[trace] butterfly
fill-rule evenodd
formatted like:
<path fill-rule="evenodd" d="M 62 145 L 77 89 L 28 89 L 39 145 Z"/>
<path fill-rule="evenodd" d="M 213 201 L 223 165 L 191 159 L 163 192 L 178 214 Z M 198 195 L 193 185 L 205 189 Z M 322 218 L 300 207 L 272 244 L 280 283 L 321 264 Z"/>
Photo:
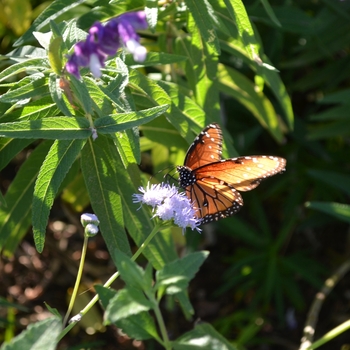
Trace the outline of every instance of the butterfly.
<path fill-rule="evenodd" d="M 195 215 L 197 219 L 202 219 L 201 224 L 219 220 L 233 215 L 238 212 L 243 205 L 243 200 L 239 191 L 249 191 L 257 187 L 263 179 L 272 176 L 285 170 L 286 162 L 284 158 L 273 156 L 260 155 L 252 156 L 245 156 L 227 159 L 222 159 L 222 144 L 223 140 L 221 128 L 218 124 L 214 123 L 205 127 L 190 146 L 187 152 L 183 166 L 178 166 L 177 169 L 179 173 L 179 186 L 186 190 L 186 195 L 191 202 L 195 211 Z"/>

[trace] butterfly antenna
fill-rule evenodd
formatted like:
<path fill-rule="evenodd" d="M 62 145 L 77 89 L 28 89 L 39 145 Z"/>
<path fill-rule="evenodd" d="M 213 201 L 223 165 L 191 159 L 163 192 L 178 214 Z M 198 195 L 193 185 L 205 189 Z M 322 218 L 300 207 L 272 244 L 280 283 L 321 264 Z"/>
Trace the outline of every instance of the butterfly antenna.
<path fill-rule="evenodd" d="M 175 178 L 171 173 L 176 167 L 174 166 L 170 166 L 167 168 L 171 168 L 171 170 L 164 175 L 164 177 L 169 184 L 169 181 L 170 183 L 169 178 L 172 180 L 177 183 L 178 181 L 179 180 Z"/>
<path fill-rule="evenodd" d="M 175 166 L 171 165 L 171 166 L 166 167 L 158 171 L 150 177 L 150 181 L 157 175 L 163 172 L 168 169 L 172 169 L 170 171 L 174 170 Z M 168 182 L 169 182 L 168 179 L 169 177 L 175 181 L 177 182 L 178 180 L 168 172 L 162 177 Z"/>
<path fill-rule="evenodd" d="M 169 178 L 173 180 L 174 182 L 178 182 L 178 179 L 177 179 L 172 175 L 170 173 L 166 173 L 164 176 L 164 177 L 169 184 L 169 180 L 168 180 Z"/>

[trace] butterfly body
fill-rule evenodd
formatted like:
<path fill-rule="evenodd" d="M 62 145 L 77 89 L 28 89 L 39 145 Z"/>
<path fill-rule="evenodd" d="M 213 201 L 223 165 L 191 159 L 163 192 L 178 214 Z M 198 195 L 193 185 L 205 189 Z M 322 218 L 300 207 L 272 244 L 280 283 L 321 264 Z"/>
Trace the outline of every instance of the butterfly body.
<path fill-rule="evenodd" d="M 176 167 L 179 173 L 179 185 L 186 190 L 186 194 L 196 211 L 196 217 L 202 220 L 202 224 L 222 219 L 233 215 L 238 212 L 243 205 L 243 199 L 238 191 L 249 191 L 257 187 L 262 180 L 285 170 L 286 160 L 280 157 L 268 156 L 250 156 L 227 159 L 221 159 L 223 137 L 219 124 L 210 124 L 197 136 L 187 152 L 183 166 Z"/>

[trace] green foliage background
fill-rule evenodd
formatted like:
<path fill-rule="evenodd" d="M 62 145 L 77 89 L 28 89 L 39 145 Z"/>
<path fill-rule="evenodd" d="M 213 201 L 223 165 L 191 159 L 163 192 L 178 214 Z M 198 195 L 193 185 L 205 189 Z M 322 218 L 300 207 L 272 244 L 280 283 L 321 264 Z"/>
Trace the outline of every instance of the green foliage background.
<path fill-rule="evenodd" d="M 222 125 L 225 139 L 224 156 L 260 154 L 278 155 L 287 158 L 287 172 L 265 182 L 253 192 L 244 194 L 245 208 L 236 216 L 206 227 L 202 236 L 188 231 L 182 249 L 193 251 L 214 231 L 220 253 L 215 249 L 208 262 L 224 266 L 221 277 L 211 292 L 212 299 L 230 295 L 234 311 L 215 316 L 211 321 L 218 331 L 237 345 L 248 348 L 265 341 L 263 327 L 255 322 L 261 317 L 276 331 L 287 331 L 286 313 L 291 309 L 296 311 L 300 337 L 310 302 L 326 278 L 348 258 L 348 237 L 350 181 L 349 141 L 350 73 L 350 1 L 246 1 L 224 0 L 186 0 L 183 6 L 176 2 L 158 4 L 153 1 L 56 1 L 45 11 L 47 4 L 22 0 L 20 10 L 16 1 L 3 1 L 0 5 L 2 49 L 0 80 L 0 135 L 0 169 L 13 166 L 17 153 L 31 151 L 13 178 L 3 177 L 0 216 L 0 244 L 3 254 L 8 257 L 13 255 L 27 232 L 32 226 L 37 249 L 42 252 L 51 206 L 58 197 L 78 214 L 90 204 L 101 221 L 101 231 L 109 249 L 119 248 L 129 255 L 131 251 L 126 231 L 139 246 L 152 228 L 151 212 L 144 208 L 137 211 L 131 195 L 154 174 L 166 167 L 182 164 L 187 147 L 204 126 L 214 121 Z M 70 77 L 70 88 L 79 98 L 81 106 L 75 110 L 57 86 L 65 56 L 95 20 L 103 21 L 126 11 L 145 8 L 153 28 L 140 34 L 149 54 L 143 65 L 136 65 L 131 56 L 109 61 L 103 87 L 96 85 L 91 76 L 85 74 L 83 83 Z M 145 254 L 156 270 L 177 256 L 173 242 L 181 232 L 174 229 L 157 236 Z M 57 40 L 39 49 L 32 32 L 47 32 L 51 28 Z M 88 114 L 92 116 L 99 137 L 92 142 Z M 147 174 L 138 169 L 140 161 Z M 45 38 L 36 35 L 42 46 Z M 154 176 L 162 182 L 162 173 Z M 23 75 L 30 67 L 32 73 Z"/>

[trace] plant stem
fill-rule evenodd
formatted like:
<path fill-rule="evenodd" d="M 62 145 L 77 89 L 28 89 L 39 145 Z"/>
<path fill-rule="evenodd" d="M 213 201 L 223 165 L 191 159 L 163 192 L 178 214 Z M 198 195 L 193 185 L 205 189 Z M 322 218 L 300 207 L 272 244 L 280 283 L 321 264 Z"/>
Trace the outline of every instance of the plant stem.
<path fill-rule="evenodd" d="M 343 323 L 327 333 L 308 347 L 308 349 L 315 349 L 328 342 L 337 336 L 346 331 L 350 328 L 350 320 L 348 320 Z"/>
<path fill-rule="evenodd" d="M 164 223 L 160 222 L 155 225 L 155 226 L 152 231 L 141 245 L 134 255 L 130 258 L 134 261 L 138 258 L 153 238 L 156 234 L 156 233 L 160 231 L 161 228 L 164 228 Z M 93 306 L 98 300 L 98 295 L 95 295 L 95 296 L 86 306 L 83 310 L 81 310 L 79 314 L 81 317 L 85 315 Z M 103 286 L 108 288 L 119 276 L 119 272 L 118 271 L 112 275 L 105 283 Z M 74 300 L 72 304 L 73 297 L 74 296 L 72 296 L 70 308 L 68 310 L 66 315 L 64 324 L 65 324 L 69 315 L 74 302 Z M 77 278 L 76 285 L 79 284 Z M 64 331 L 60 335 L 63 336 L 62 334 Z M 84 244 L 85 246 L 85 242 L 84 240 Z M 81 263 L 83 260 L 82 258 Z M 73 322 L 77 323 L 76 321 Z M 80 267 L 79 270 L 80 272 Z M 80 277 L 79 280 L 80 282 Z"/>
<path fill-rule="evenodd" d="M 80 262 L 78 272 L 73 291 L 70 301 L 68 309 L 63 322 L 63 326 L 65 325 L 72 310 L 77 294 L 81 279 L 87 250 L 88 237 L 85 233 L 84 236 L 84 240 Z"/>
<path fill-rule="evenodd" d="M 323 344 L 333 338 L 335 333 L 340 331 L 343 332 L 349 328 L 349 325 L 348 321 L 337 327 L 333 330 L 329 332 L 317 341 L 313 342 L 313 337 L 315 333 L 316 323 L 317 323 L 319 314 L 324 301 L 333 289 L 340 279 L 342 279 L 346 273 L 348 273 L 350 269 L 350 261 L 347 260 L 337 269 L 335 273 L 330 276 L 325 282 L 321 290 L 317 293 L 309 311 L 305 324 L 304 329 L 304 334 L 301 340 L 301 344 L 299 350 L 310 349 L 315 349 Z"/>
<path fill-rule="evenodd" d="M 158 232 L 163 228 L 167 226 L 160 222 L 156 224 L 152 231 L 141 245 L 134 255 L 132 256 L 131 260 L 134 261 L 138 258 L 150 242 L 156 234 Z"/>
<path fill-rule="evenodd" d="M 163 340 L 163 344 L 162 344 L 166 350 L 170 350 L 172 349 L 171 345 L 167 332 L 163 317 L 162 316 L 161 311 L 160 311 L 158 302 L 155 300 L 153 300 L 154 308 L 155 315 L 158 323 L 159 327 Z"/>

